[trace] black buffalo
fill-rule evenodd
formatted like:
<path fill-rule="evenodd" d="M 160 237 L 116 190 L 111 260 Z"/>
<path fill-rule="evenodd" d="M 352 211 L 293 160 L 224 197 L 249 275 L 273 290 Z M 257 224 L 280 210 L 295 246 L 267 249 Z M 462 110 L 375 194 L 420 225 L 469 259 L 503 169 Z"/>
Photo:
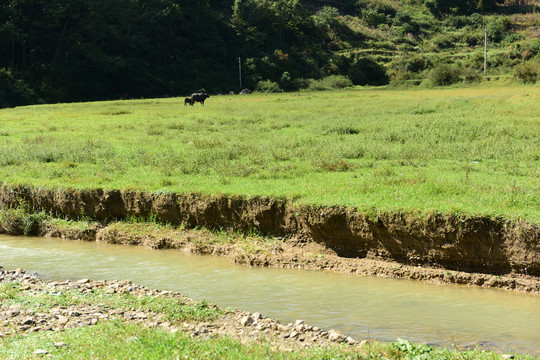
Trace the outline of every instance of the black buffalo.
<path fill-rule="evenodd" d="M 186 106 L 188 104 L 192 106 L 193 106 L 194 102 L 192 98 L 190 97 L 186 97 L 188 98 L 185 98 L 184 102 L 184 106 Z"/>
<path fill-rule="evenodd" d="M 200 102 L 204 107 L 204 103 L 206 99 L 210 97 L 207 93 L 193 93 L 191 96 L 192 101 L 193 105 L 195 102 Z"/>

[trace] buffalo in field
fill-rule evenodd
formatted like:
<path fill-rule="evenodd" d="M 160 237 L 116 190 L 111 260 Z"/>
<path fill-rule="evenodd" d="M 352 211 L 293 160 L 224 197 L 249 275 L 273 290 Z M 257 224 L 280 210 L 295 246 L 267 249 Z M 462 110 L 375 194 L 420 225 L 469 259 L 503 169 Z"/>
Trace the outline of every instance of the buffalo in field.
<path fill-rule="evenodd" d="M 207 93 L 193 93 L 191 96 L 191 97 L 193 104 L 196 102 L 200 102 L 204 107 L 204 103 L 206 99 L 210 97 Z"/>
<path fill-rule="evenodd" d="M 185 98 L 184 102 L 184 106 L 186 106 L 188 104 L 192 106 L 194 105 L 194 102 L 192 98 L 190 97 L 186 97 L 188 98 Z"/>

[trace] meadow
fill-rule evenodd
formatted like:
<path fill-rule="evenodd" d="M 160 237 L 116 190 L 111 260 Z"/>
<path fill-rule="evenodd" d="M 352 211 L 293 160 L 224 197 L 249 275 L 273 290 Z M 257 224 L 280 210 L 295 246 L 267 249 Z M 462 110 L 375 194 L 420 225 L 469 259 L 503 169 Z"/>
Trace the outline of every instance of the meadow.
<path fill-rule="evenodd" d="M 540 224 L 540 92 L 538 87 L 504 83 L 462 88 L 414 89 L 360 88 L 336 91 L 211 96 L 204 105 L 184 106 L 182 98 L 151 99 L 82 103 L 39 105 L 0 110 L 0 182 L 52 188 L 97 188 L 255 196 L 267 196 L 291 199 L 294 203 L 351 206 L 363 212 L 451 213 L 467 216 L 501 217 Z"/>

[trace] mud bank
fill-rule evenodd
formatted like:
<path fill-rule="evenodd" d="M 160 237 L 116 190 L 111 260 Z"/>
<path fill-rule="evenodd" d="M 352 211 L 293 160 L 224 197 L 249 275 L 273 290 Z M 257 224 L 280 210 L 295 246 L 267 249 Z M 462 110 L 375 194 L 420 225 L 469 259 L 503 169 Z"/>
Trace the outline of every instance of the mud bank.
<path fill-rule="evenodd" d="M 378 262 L 396 262 L 388 266 L 404 268 L 421 266 L 467 273 L 473 276 L 475 272 L 492 275 L 518 277 L 536 280 L 540 275 L 540 226 L 523 222 L 516 222 L 495 218 L 472 218 L 440 214 L 425 215 L 393 213 L 370 215 L 362 214 L 351 208 L 299 205 L 287 200 L 260 198 L 213 196 L 198 194 L 151 193 L 141 191 L 48 189 L 20 186 L 1 186 L 0 191 L 0 208 L 13 207 L 25 202 L 34 210 L 75 218 L 85 216 L 104 223 L 134 217 L 146 217 L 155 216 L 158 222 L 176 225 L 183 224 L 193 227 L 218 228 L 248 232 L 254 230 L 262 234 L 286 238 L 294 238 L 297 244 L 315 243 L 325 250 L 346 262 L 361 259 Z M 271 265 L 268 260 L 249 259 L 245 261 L 252 265 Z M 485 281 L 468 280 L 463 282 L 485 285 Z M 154 247 L 166 247 L 168 243 L 164 240 Z M 84 235 L 95 239 L 97 231 Z M 512 288 L 512 284 L 501 286 Z"/>
<path fill-rule="evenodd" d="M 249 266 L 288 268 L 298 268 L 312 270 L 326 270 L 358 275 L 420 280 L 438 284 L 452 284 L 477 286 L 540 294 L 540 278 L 521 274 L 511 274 L 499 275 L 463 272 L 425 266 L 412 266 L 390 261 L 384 261 L 369 259 L 340 257 L 332 250 L 318 243 L 297 238 L 275 239 L 266 239 L 255 236 L 245 236 L 232 234 L 226 239 L 222 239 L 222 235 L 203 229 L 177 229 L 149 223 L 115 223 L 105 226 L 98 223 L 90 224 L 87 229 L 79 229 L 44 223 L 39 232 L 40 236 L 103 242 L 112 244 L 133 245 L 143 246 L 154 249 L 175 249 L 192 254 L 221 256 L 229 258 L 233 263 Z"/>

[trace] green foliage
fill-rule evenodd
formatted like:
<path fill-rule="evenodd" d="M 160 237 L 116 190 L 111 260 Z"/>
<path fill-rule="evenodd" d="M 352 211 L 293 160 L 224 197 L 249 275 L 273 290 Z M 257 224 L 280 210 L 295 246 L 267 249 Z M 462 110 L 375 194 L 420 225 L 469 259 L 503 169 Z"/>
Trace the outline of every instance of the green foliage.
<path fill-rule="evenodd" d="M 357 0 L 357 5 L 361 12 L 366 9 L 371 9 L 376 12 L 384 16 L 394 17 L 398 11 L 398 9 L 394 2 L 387 0 Z"/>
<path fill-rule="evenodd" d="M 293 79 L 289 72 L 285 71 L 281 76 L 278 83 L 280 88 L 284 90 L 285 91 L 295 91 L 300 89 L 306 87 L 305 82 L 303 79 Z"/>
<path fill-rule="evenodd" d="M 484 12 L 489 11 L 495 10 L 497 6 L 497 0 L 477 0 L 477 9 Z"/>
<path fill-rule="evenodd" d="M 383 85 L 389 83 L 389 78 L 386 73 L 386 69 L 375 61 L 366 57 L 356 58 L 348 72 L 348 76 L 352 83 L 356 85 Z"/>
<path fill-rule="evenodd" d="M 270 80 L 264 80 L 258 82 L 255 88 L 256 91 L 264 93 L 275 93 L 282 92 L 282 90 L 281 89 L 277 83 Z"/>
<path fill-rule="evenodd" d="M 12 208 L 6 208 L 0 209 L 0 232 L 16 235 L 37 235 L 40 225 L 49 218 L 44 212 L 32 212 L 28 205 L 21 203 L 18 207 Z"/>
<path fill-rule="evenodd" d="M 429 73 L 429 79 L 437 86 L 445 86 L 453 84 L 459 82 L 461 73 L 460 69 L 456 65 L 442 64 L 433 68 Z"/>
<path fill-rule="evenodd" d="M 494 16 L 488 19 L 487 26 L 488 39 L 494 42 L 499 42 L 503 40 L 507 33 L 510 29 L 510 22 L 507 17 L 499 16 Z"/>
<path fill-rule="evenodd" d="M 319 90 L 341 89 L 353 86 L 352 81 L 346 77 L 341 75 L 332 75 L 319 80 L 312 80 L 310 81 L 307 89 L 310 90 L 321 91 Z"/>
<path fill-rule="evenodd" d="M 206 87 L 217 91 L 221 86 L 228 87 L 236 80 L 235 74 L 225 70 L 236 57 L 234 33 L 216 17 L 207 1 L 174 3 L 165 0 L 143 1 L 120 0 L 113 2 L 102 0 L 52 1 L 38 0 L 30 3 L 23 1 L 3 2 L 0 6 L 0 22 L 9 25 L 0 27 L 0 67 L 7 67 L 14 73 L 23 75 L 29 87 L 42 94 L 48 102 L 118 98 L 127 92 L 131 97 L 152 96 L 182 92 L 192 92 L 194 88 Z M 222 79 L 216 84 L 215 78 Z M 212 59 L 222 59 L 218 63 Z"/>
<path fill-rule="evenodd" d="M 324 6 L 318 10 L 313 17 L 316 25 L 321 27 L 325 26 L 331 28 L 335 26 L 339 21 L 339 10 L 334 7 L 328 6 Z"/>
<path fill-rule="evenodd" d="M 427 69 L 431 67 L 432 65 L 430 58 L 429 58 L 424 55 L 405 55 L 396 58 L 392 61 L 390 65 L 394 70 L 398 70 L 416 73 L 420 72 Z"/>
<path fill-rule="evenodd" d="M 468 83 L 469 84 L 481 81 L 482 79 L 480 73 L 469 68 L 466 68 L 461 71 L 461 76 L 464 82 Z"/>
<path fill-rule="evenodd" d="M 364 22 L 369 26 L 376 27 L 379 25 L 387 23 L 387 19 L 385 15 L 374 8 L 367 8 L 361 10 L 361 17 Z"/>
<path fill-rule="evenodd" d="M 433 351 L 433 347 L 425 344 L 420 346 L 412 344 L 408 340 L 398 339 L 397 341 L 392 343 L 392 346 L 400 352 L 404 354 L 407 359 L 414 360 L 418 360 L 431 359 L 432 357 L 431 355 Z"/>
<path fill-rule="evenodd" d="M 0 72 L 0 108 L 40 102 L 61 102 L 123 98 L 158 97 L 191 93 L 203 87 L 210 92 L 238 91 L 237 59 L 241 57 L 243 87 L 254 88 L 259 81 L 269 80 L 278 84 L 285 91 L 295 91 L 308 85 L 301 79 L 319 79 L 329 75 L 345 75 L 356 84 L 387 84 L 388 80 L 381 68 L 357 69 L 353 63 L 355 58 L 369 58 L 378 64 L 386 66 L 398 56 L 426 56 L 433 65 L 439 63 L 440 59 L 432 60 L 433 52 L 438 52 L 444 63 L 463 60 L 473 50 L 464 47 L 480 47 L 483 41 L 483 25 L 487 24 L 491 44 L 499 48 L 490 61 L 492 71 L 508 72 L 521 59 L 532 59 L 535 55 L 534 49 L 517 51 L 516 44 L 535 37 L 534 18 L 495 15 L 483 16 L 486 12 L 503 13 L 505 8 L 494 6 L 494 0 L 346 0 L 333 3 L 295 0 L 222 0 L 216 1 L 120 0 L 113 2 L 105 0 L 38 0 L 31 2 L 15 0 L 0 3 Z M 508 59 L 501 55 L 500 43 L 516 49 Z M 418 78 L 421 71 L 406 69 L 391 69 L 417 73 Z M 366 77 L 375 69 L 375 79 Z M 152 129 L 153 136 L 160 130 Z"/>
<path fill-rule="evenodd" d="M 38 102 L 38 98 L 34 92 L 24 80 L 17 80 L 9 70 L 0 68 L 0 108 L 10 107 L 30 104 Z"/>
<path fill-rule="evenodd" d="M 524 62 L 515 66 L 514 71 L 514 77 L 518 80 L 524 83 L 534 84 L 538 80 L 540 73 L 540 67 L 537 63 L 531 62 Z"/>
<path fill-rule="evenodd" d="M 448 49 L 454 47 L 457 40 L 456 35 L 452 34 L 440 34 L 432 38 L 432 43 L 436 46 L 437 50 L 441 50 Z"/>
<path fill-rule="evenodd" d="M 21 293 L 20 287 L 20 283 L 16 282 L 7 282 L 0 284 L 0 302 L 16 299 Z"/>
<path fill-rule="evenodd" d="M 487 12 L 496 9 L 497 5 L 497 0 L 425 0 L 424 3 L 425 5 L 433 14 L 438 16 L 452 14 L 469 14 L 475 11 Z"/>

